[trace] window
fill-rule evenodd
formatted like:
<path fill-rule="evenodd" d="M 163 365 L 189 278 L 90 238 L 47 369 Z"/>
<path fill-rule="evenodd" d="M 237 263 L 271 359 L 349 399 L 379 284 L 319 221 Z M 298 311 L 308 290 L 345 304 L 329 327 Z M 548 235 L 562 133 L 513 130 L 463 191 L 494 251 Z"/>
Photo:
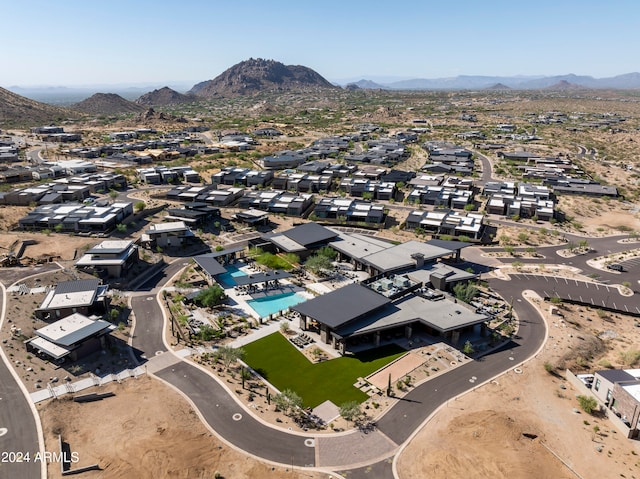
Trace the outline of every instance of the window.
<path fill-rule="evenodd" d="M 609 402 L 610 400 L 612 395 L 612 391 L 609 389 L 607 390 L 606 401 Z"/>
<path fill-rule="evenodd" d="M 595 383 L 594 389 L 596 390 L 594 391 L 599 391 L 600 386 L 601 382 L 600 379 L 597 379 Z"/>

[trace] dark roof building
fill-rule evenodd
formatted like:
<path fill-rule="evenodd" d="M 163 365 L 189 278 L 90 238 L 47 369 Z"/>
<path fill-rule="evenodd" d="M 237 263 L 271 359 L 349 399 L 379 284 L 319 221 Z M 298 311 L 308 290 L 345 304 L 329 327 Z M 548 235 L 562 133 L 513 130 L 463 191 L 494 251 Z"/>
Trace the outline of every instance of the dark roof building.
<path fill-rule="evenodd" d="M 334 329 L 345 325 L 377 310 L 388 304 L 390 300 L 366 287 L 358 284 L 352 284 L 292 307 L 291 309 L 316 320 L 329 328 Z"/>
<path fill-rule="evenodd" d="M 262 240 L 272 243 L 276 248 L 285 252 L 301 252 L 310 251 L 326 245 L 338 236 L 337 232 L 313 222 L 309 222 L 295 227 L 282 233 L 271 234 L 262 236 Z"/>

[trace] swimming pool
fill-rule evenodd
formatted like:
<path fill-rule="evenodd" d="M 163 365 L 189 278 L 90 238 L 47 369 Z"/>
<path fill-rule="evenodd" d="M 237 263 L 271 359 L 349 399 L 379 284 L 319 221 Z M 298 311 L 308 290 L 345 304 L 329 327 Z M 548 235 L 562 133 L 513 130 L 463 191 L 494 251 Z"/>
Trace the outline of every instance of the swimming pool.
<path fill-rule="evenodd" d="M 227 265 L 229 266 L 225 266 L 227 272 L 216 276 L 216 281 L 223 285 L 226 288 L 232 288 L 237 285 L 233 277 L 244 276 L 248 274 L 238 269 L 238 267 L 231 265 Z"/>
<path fill-rule="evenodd" d="M 303 295 L 294 292 L 285 293 L 246 301 L 248 305 L 257 312 L 260 317 L 266 317 L 271 314 L 276 313 L 303 302 L 307 300 Z"/>

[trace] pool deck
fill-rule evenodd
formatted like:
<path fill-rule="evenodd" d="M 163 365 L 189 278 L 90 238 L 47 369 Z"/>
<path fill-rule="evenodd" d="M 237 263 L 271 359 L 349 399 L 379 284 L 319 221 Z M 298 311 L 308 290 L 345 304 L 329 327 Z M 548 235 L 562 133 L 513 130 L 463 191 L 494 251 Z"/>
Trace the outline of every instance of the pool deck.
<path fill-rule="evenodd" d="M 276 296 L 282 294 L 290 293 L 301 292 L 305 291 L 305 289 L 295 285 L 291 284 L 282 284 L 276 288 L 271 288 L 267 290 L 261 290 L 244 296 L 248 296 L 252 299 L 260 299 L 272 296 Z"/>

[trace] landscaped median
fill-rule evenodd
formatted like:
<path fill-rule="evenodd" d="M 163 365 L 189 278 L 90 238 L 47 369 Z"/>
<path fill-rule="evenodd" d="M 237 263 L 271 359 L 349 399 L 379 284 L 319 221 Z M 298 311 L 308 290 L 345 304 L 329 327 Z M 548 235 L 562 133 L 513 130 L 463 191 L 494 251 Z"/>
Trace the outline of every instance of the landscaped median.
<path fill-rule="evenodd" d="M 393 361 L 407 352 L 399 346 L 390 345 L 359 353 L 313 364 L 302 354 L 280 333 L 275 333 L 242 347 L 245 352 L 244 361 L 253 369 L 263 376 L 268 382 L 281 391 L 289 389 L 301 396 L 305 407 L 315 407 L 328 399 L 338 406 L 351 401 L 363 402 L 368 398 L 366 394 L 353 386 L 360 377 L 365 377 Z"/>

